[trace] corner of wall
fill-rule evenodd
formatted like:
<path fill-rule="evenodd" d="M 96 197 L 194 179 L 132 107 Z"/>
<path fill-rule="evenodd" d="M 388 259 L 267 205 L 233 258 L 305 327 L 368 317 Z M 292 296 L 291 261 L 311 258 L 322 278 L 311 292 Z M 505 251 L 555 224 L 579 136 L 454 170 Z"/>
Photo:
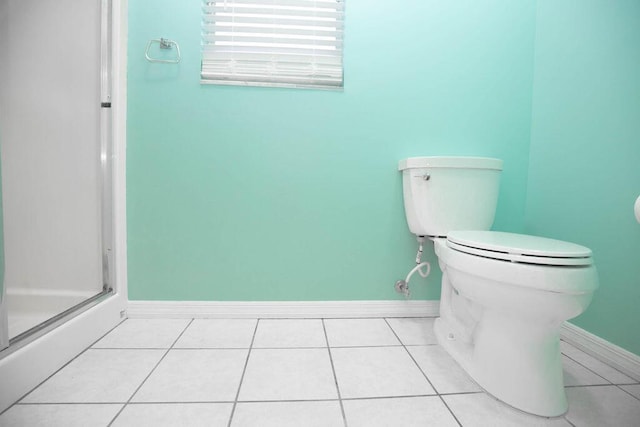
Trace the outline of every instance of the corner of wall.
<path fill-rule="evenodd" d="M 531 179 L 531 172 L 534 144 L 534 122 L 535 100 L 536 76 L 537 36 L 538 38 L 538 20 L 539 2 L 536 0 L 535 5 L 534 28 L 531 65 L 531 76 L 530 97 L 529 142 L 526 177 L 526 182 L 524 200 L 523 217 L 522 228 L 525 233 L 529 232 L 530 228 L 528 215 L 530 202 L 530 188 L 534 180 Z"/>

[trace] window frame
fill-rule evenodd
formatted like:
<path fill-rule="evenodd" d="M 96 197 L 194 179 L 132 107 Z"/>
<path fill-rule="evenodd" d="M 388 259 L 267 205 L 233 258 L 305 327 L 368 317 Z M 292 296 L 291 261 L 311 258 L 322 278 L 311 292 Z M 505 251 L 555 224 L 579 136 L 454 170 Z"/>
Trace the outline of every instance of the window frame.
<path fill-rule="evenodd" d="M 344 14 L 345 0 L 202 0 L 201 45 L 201 84 L 317 89 L 342 91 L 344 87 Z"/>

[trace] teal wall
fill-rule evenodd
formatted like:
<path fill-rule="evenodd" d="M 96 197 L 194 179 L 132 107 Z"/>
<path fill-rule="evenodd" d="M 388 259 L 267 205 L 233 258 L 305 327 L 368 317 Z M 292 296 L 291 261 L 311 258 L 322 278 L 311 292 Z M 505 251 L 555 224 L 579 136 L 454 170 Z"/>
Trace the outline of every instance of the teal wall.
<path fill-rule="evenodd" d="M 535 50 L 534 88 L 529 178 L 525 230 L 532 233 L 582 243 L 593 250 L 600 277 L 600 287 L 589 309 L 574 321 L 578 326 L 638 354 L 640 349 L 640 227 L 633 217 L 633 204 L 640 191 L 640 2 L 636 0 L 545 0 L 538 2 Z"/>
<path fill-rule="evenodd" d="M 502 0 L 408 1 L 400 9 L 396 1 L 348 0 L 346 13 L 345 88 L 343 92 L 199 85 L 200 0 L 161 0 L 153 2 L 129 0 L 127 183 L 129 298 L 135 300 L 370 300 L 399 298 L 392 285 L 412 268 L 416 245 L 405 224 L 398 159 L 421 155 L 473 155 L 498 157 L 506 161 L 495 228 L 517 231 L 523 228 L 529 150 L 535 26 L 535 1 Z M 143 55 L 147 40 L 163 36 L 179 42 L 183 58 L 179 66 L 147 63 Z M 426 281 L 417 279 L 412 287 L 414 298 L 439 298 L 439 276 L 437 271 Z M 427 250 L 428 259 L 435 260 L 431 249 Z"/>

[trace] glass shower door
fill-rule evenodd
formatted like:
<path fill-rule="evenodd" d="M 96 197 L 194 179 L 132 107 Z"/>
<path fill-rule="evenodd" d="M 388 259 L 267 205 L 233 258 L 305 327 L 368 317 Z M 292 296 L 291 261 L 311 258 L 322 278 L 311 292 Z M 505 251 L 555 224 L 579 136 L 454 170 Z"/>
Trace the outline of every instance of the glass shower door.
<path fill-rule="evenodd" d="M 104 93 L 105 60 L 104 13 L 109 0 L 1 0 L 0 5 L 0 45 L 3 51 L 0 61 L 0 138 L 2 165 L 3 235 L 5 265 L 2 303 L 4 334 L 12 341 L 82 304 L 109 291 L 107 274 L 108 247 L 103 234 L 110 219 L 105 202 L 105 175 L 108 170 L 108 143 L 105 139 L 104 125 L 110 114 L 103 111 L 109 106 L 102 97 Z"/>
<path fill-rule="evenodd" d="M 3 225 L 2 202 L 1 158 L 0 155 L 0 351 L 9 346 L 8 323 L 8 319 L 5 301 L 6 301 L 4 281 L 4 240 Z"/>

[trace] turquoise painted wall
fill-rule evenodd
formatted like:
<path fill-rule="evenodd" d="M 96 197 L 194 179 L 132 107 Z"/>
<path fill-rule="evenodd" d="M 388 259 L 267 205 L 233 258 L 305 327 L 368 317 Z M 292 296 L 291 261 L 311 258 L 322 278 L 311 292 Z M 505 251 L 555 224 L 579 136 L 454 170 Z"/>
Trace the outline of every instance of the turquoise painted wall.
<path fill-rule="evenodd" d="M 584 244 L 593 250 L 601 282 L 592 304 L 586 312 L 574 321 L 578 326 L 640 355 L 640 226 L 633 217 L 633 204 L 640 191 L 640 3 L 636 0 L 545 0 L 538 2 L 529 180 L 525 229 L 529 232 Z"/>
<path fill-rule="evenodd" d="M 200 1 L 162 0 L 153 2 L 129 0 L 127 184 L 129 297 L 133 300 L 368 300 L 399 298 L 392 285 L 412 268 L 416 245 L 405 224 L 398 159 L 420 155 L 465 155 L 496 156 L 506 161 L 495 228 L 518 231 L 523 227 L 529 150 L 535 19 L 535 2 L 506 0 L 408 1 L 400 9 L 396 3 L 370 0 L 347 0 L 344 92 L 263 88 L 204 86 L 199 85 Z M 178 41 L 184 58 L 179 66 L 147 63 L 143 56 L 147 40 L 162 37 Z M 438 299 L 440 276 L 437 272 L 422 285 L 417 279 L 412 288 L 415 299 Z M 435 260 L 431 249 L 427 251 L 428 260 Z"/>

